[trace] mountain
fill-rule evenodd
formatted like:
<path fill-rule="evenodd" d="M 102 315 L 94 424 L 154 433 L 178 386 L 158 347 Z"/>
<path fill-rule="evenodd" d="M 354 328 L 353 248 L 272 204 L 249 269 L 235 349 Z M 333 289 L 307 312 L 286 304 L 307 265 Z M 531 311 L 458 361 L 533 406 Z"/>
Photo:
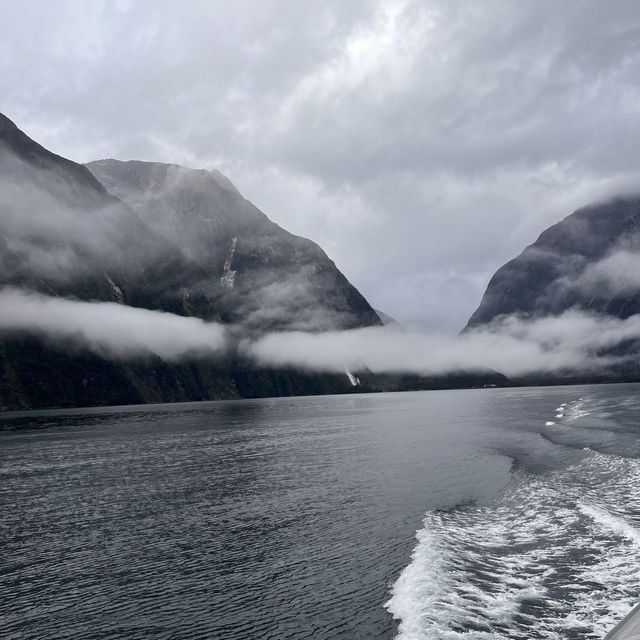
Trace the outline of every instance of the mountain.
<path fill-rule="evenodd" d="M 374 310 L 315 243 L 282 230 L 240 194 L 219 172 L 198 171 L 157 163 L 102 161 L 83 166 L 51 153 L 22 132 L 13 122 L 0 114 L 0 288 L 7 286 L 82 301 L 102 301 L 234 324 L 246 336 L 272 330 L 348 328 L 381 324 Z M 99 354 L 80 339 L 71 344 L 54 343 L 23 331 L 5 331 L 0 337 L 0 408 L 95 405 L 340 392 L 352 390 L 347 375 L 314 374 L 291 370 L 256 368 L 232 350 L 217 359 L 168 362 L 152 353 L 125 360 Z"/>
<path fill-rule="evenodd" d="M 640 196 L 626 196 L 581 208 L 546 230 L 518 256 L 501 267 L 491 279 L 479 306 L 468 321 L 465 331 L 486 326 L 503 316 L 515 315 L 531 319 L 559 315 L 571 309 L 623 320 L 640 312 Z M 640 379 L 640 367 L 635 358 L 595 373 L 564 371 L 556 375 L 532 376 L 518 382 L 553 382 L 560 378 L 566 381 L 596 381 Z M 615 346 L 607 355 L 632 355 L 638 353 L 639 345 L 632 339 Z"/>
<path fill-rule="evenodd" d="M 131 208 L 109 194 L 99 181 L 83 166 L 49 152 L 20 131 L 13 122 L 0 113 L 0 285 L 18 287 L 51 295 L 82 299 L 111 301 L 174 312 L 180 312 L 180 282 L 202 276 L 197 265 L 186 258 L 176 246 L 144 223 Z"/>
<path fill-rule="evenodd" d="M 183 254 L 197 265 L 205 275 L 197 284 L 200 291 L 206 291 L 207 307 L 202 309 L 205 318 L 240 325 L 247 331 L 346 329 L 381 324 L 379 317 L 360 293 L 353 287 L 319 246 L 310 240 L 293 235 L 277 225 L 238 192 L 229 180 L 216 171 L 192 170 L 177 165 L 134 161 L 100 160 L 87 165 L 92 174 L 112 193 L 128 204 L 147 225 L 174 242 Z"/>
<path fill-rule="evenodd" d="M 469 320 L 467 329 L 487 324 L 501 315 L 524 314 L 533 317 L 556 315 L 573 308 L 625 318 L 640 312 L 640 277 L 638 270 L 640 263 L 640 197 L 624 197 L 582 208 L 546 230 L 518 256 L 501 267 L 491 279 L 479 306 Z"/>

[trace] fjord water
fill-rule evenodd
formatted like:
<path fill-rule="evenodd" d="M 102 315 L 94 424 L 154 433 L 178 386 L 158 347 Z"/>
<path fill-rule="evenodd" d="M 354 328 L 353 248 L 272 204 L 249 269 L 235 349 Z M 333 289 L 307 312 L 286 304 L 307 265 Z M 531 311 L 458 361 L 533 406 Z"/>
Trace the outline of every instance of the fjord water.
<path fill-rule="evenodd" d="M 640 438 L 638 385 L 452 391 L 296 398 L 6 414 L 0 418 L 0 634 L 4 638 L 312 638 L 320 640 L 332 638 L 600 638 L 640 597 Z"/>

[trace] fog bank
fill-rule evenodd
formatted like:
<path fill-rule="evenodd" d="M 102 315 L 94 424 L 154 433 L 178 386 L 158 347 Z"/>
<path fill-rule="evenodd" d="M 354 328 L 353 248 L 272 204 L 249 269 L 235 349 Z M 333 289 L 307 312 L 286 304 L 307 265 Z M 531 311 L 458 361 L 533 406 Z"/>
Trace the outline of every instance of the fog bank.
<path fill-rule="evenodd" d="M 240 352 L 262 366 L 290 367 L 340 373 L 346 370 L 433 375 L 491 369 L 512 376 L 560 371 L 593 372 L 635 356 L 613 354 L 616 347 L 640 339 L 640 314 L 621 320 L 613 317 L 574 311 L 538 319 L 510 316 L 504 317 L 486 328 L 473 330 L 458 336 L 429 333 L 408 332 L 393 326 L 367 328 L 343 331 L 269 333 L 256 340 L 242 339 L 242 327 L 205 322 L 197 318 L 103 302 L 84 302 L 51 297 L 10 288 L 0 291 L 0 332 L 27 331 L 57 342 L 93 350 L 106 357 L 129 358 L 151 353 L 169 361 L 198 357 L 212 357 L 240 339 Z"/>
<path fill-rule="evenodd" d="M 367 369 L 375 373 L 392 372 L 407 372 L 429 375 L 445 374 L 453 372 L 492 369 L 511 376 L 567 370 L 589 372 L 621 361 L 627 356 L 613 357 L 609 351 L 623 342 L 640 339 L 640 316 L 633 316 L 625 320 L 573 311 L 558 316 L 532 320 L 514 316 L 504 317 L 490 327 L 455 336 L 401 331 L 390 327 L 313 334 L 300 332 L 271 334 L 254 343 L 245 344 L 245 351 L 263 365 L 292 366 L 338 372 L 348 368 L 354 371 Z"/>
<path fill-rule="evenodd" d="M 197 318 L 180 316 L 169 313 L 125 306 L 109 302 L 83 302 L 59 298 L 55 298 L 8 288 L 0 291 L 0 331 L 25 331 L 59 342 L 73 342 L 76 346 L 87 347 L 107 357 L 127 358 L 150 352 L 170 361 L 196 355 L 206 356 L 219 352 L 225 345 L 225 328 L 218 323 L 207 323 Z"/>

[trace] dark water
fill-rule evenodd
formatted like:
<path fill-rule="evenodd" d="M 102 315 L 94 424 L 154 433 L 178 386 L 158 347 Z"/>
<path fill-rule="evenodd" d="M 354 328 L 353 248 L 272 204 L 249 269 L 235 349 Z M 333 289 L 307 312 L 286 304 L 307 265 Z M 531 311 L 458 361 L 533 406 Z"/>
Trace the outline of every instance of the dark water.
<path fill-rule="evenodd" d="M 456 391 L 265 400 L 19 414 L 0 417 L 0 638 L 275 638 L 428 638 L 599 638 L 640 596 L 640 437 L 638 385 Z"/>

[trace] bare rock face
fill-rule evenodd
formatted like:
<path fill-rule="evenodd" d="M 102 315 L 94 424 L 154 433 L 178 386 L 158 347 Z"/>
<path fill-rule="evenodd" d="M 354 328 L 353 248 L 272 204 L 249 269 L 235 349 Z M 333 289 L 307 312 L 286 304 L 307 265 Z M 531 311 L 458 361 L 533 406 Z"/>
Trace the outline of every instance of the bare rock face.
<path fill-rule="evenodd" d="M 502 315 L 519 314 L 534 318 L 549 315 L 556 315 L 573 308 L 625 318 L 640 312 L 640 197 L 625 197 L 580 209 L 546 230 L 517 257 L 500 268 L 491 279 L 480 305 L 468 322 L 467 329 L 485 325 Z"/>

